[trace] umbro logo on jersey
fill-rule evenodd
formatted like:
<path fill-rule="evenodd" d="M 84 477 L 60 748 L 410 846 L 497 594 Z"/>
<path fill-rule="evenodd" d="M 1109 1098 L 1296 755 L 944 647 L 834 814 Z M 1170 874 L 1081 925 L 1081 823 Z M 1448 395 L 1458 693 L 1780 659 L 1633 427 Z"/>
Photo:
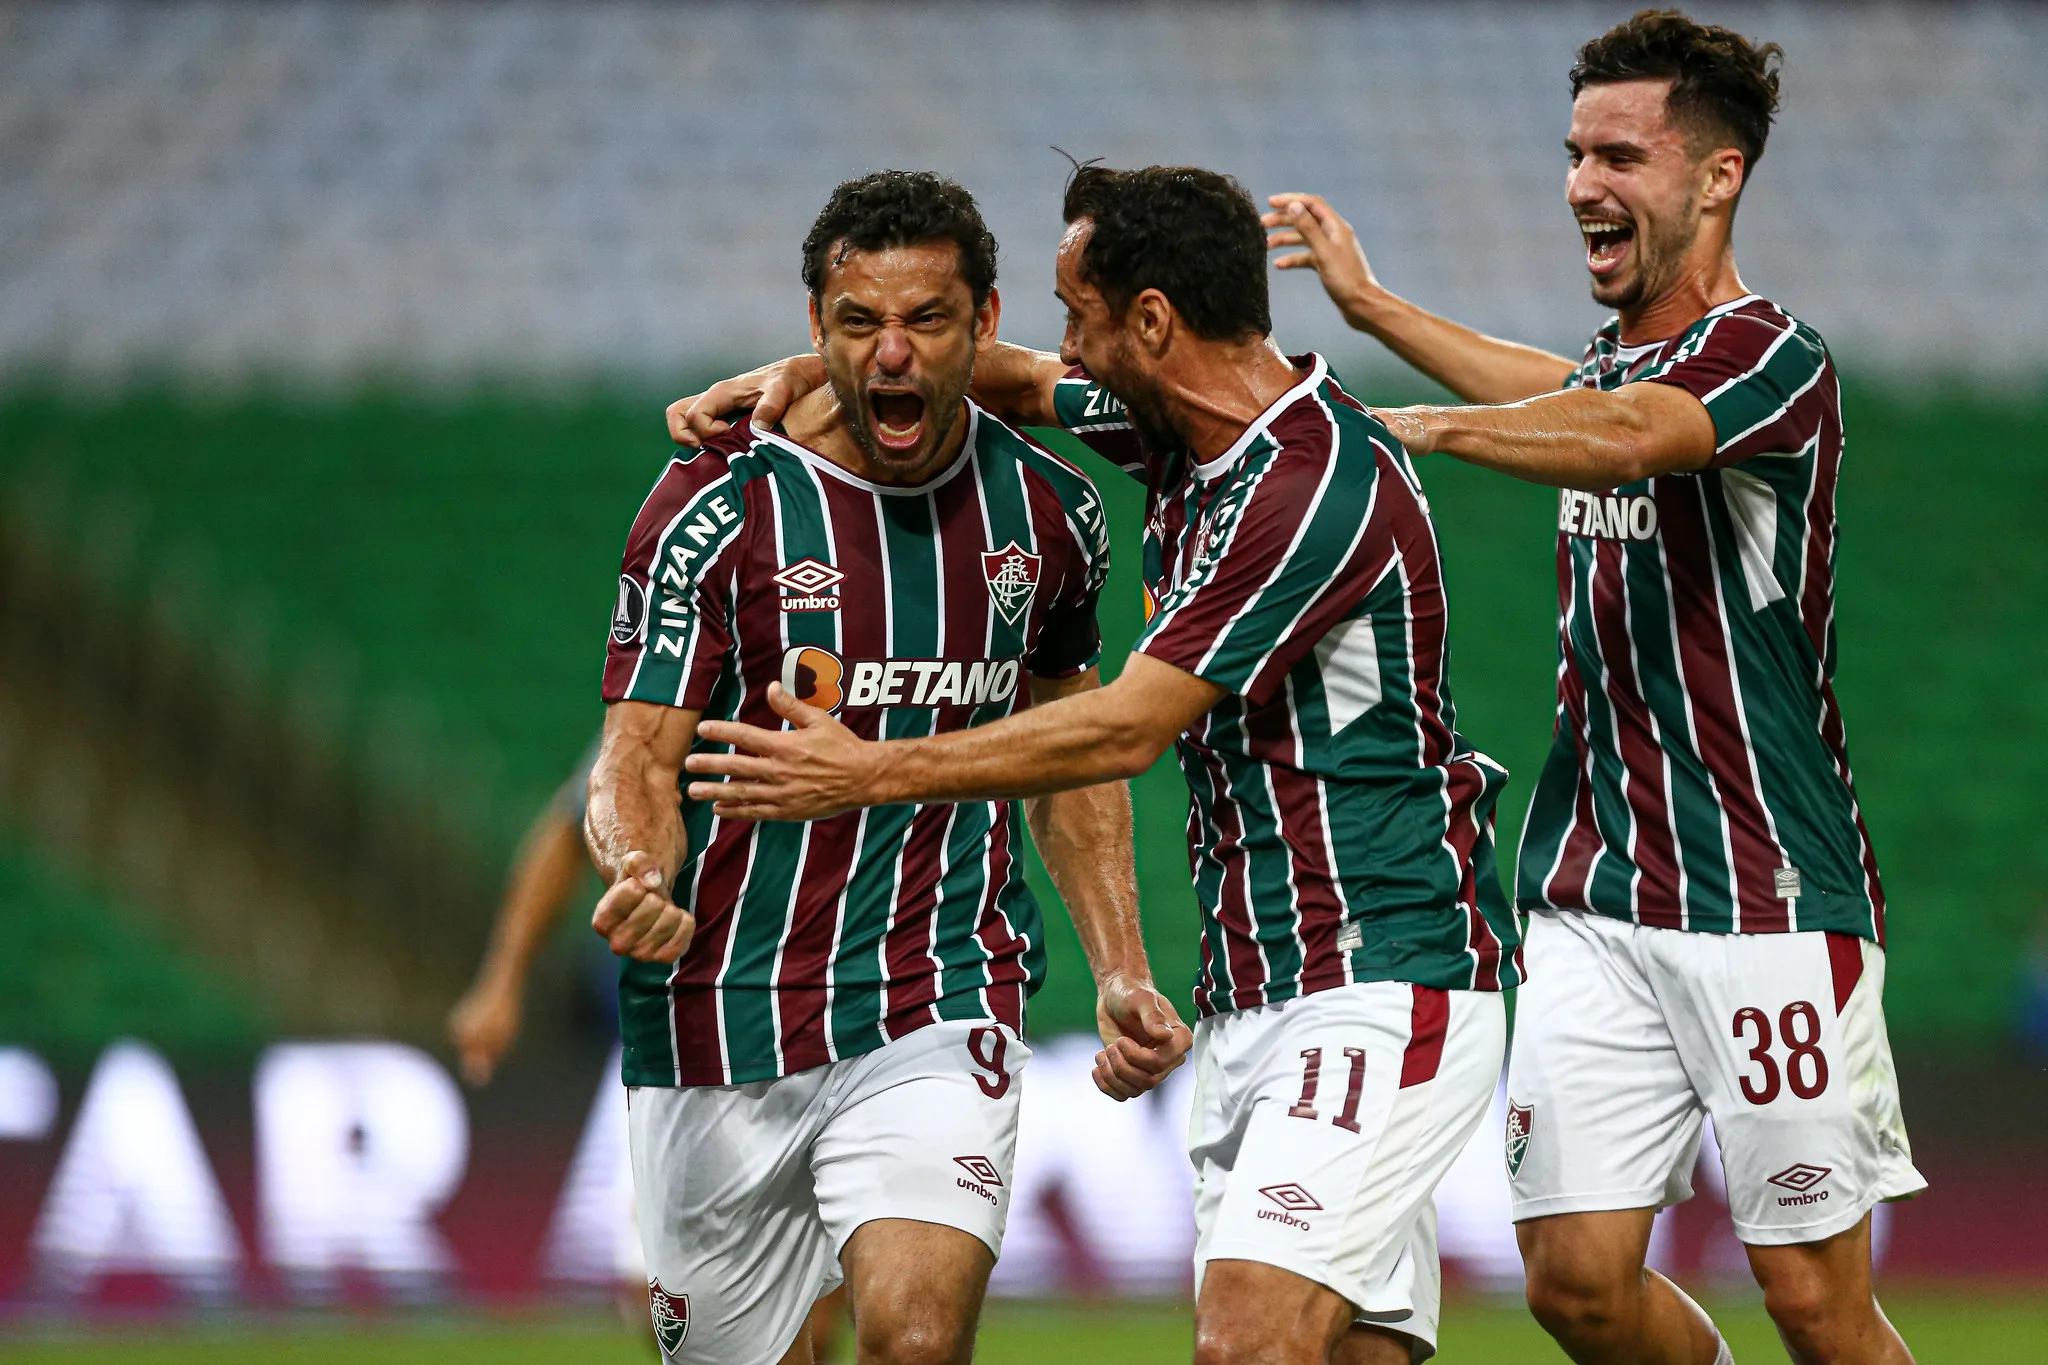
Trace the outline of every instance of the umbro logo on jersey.
<path fill-rule="evenodd" d="M 1647 495 L 1598 495 L 1576 490 L 1561 490 L 1558 530 L 1572 536 L 1625 541 L 1647 541 L 1655 538 L 1658 530 L 1658 514 L 1655 499 Z"/>
<path fill-rule="evenodd" d="M 657 1280 L 649 1280 L 649 1296 L 651 1321 L 665 1360 L 672 1360 L 686 1339 L 689 1328 L 689 1302 L 687 1294 L 670 1293 Z"/>
<path fill-rule="evenodd" d="M 1021 667 L 1020 660 L 952 660 L 924 659 L 846 660 L 829 650 L 811 645 L 788 648 L 783 657 L 782 684 L 791 694 L 810 705 L 835 713 L 843 708 L 973 706 L 1007 702 L 1015 696 Z"/>
<path fill-rule="evenodd" d="M 815 610 L 838 611 L 841 606 L 841 597 L 831 590 L 844 580 L 844 574 L 825 562 L 812 557 L 806 557 L 787 566 L 773 576 L 773 581 L 794 595 L 780 598 L 780 608 L 784 613 Z"/>
<path fill-rule="evenodd" d="M 1042 557 L 1024 550 L 1013 540 L 1001 549 L 982 553 L 981 559 L 991 596 L 998 611 L 1011 626 L 1018 626 L 1027 612 L 1039 581 Z"/>

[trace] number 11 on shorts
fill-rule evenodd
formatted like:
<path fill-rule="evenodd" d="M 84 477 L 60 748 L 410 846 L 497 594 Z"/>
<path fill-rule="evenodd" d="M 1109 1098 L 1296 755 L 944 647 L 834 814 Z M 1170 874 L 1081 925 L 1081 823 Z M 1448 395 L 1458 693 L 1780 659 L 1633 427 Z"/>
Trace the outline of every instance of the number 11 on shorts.
<path fill-rule="evenodd" d="M 1341 1111 L 1331 1122 L 1353 1133 L 1361 1132 L 1357 1116 L 1361 1101 L 1366 1062 L 1364 1048 L 1344 1047 L 1343 1054 L 1349 1061 L 1349 1079 L 1346 1097 Z M 1319 1117 L 1315 1105 L 1319 1084 L 1323 1049 L 1319 1047 L 1302 1049 L 1300 1055 L 1304 1062 L 1302 1087 L 1299 1099 L 1288 1111 L 1289 1116 L 1314 1121 Z"/>

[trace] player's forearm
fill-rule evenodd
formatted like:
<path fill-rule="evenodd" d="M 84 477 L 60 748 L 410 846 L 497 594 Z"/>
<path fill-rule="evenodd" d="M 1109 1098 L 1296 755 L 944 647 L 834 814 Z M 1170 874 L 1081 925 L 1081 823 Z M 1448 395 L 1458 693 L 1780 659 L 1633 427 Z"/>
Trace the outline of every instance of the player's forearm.
<path fill-rule="evenodd" d="M 1094 977 L 1099 983 L 1118 971 L 1133 979 L 1149 979 L 1139 916 L 1132 847 L 1132 815 L 1127 783 L 1111 782 L 1031 799 L 1025 810 L 1039 852 L 1073 922 Z"/>
<path fill-rule="evenodd" d="M 1508 403 L 1559 390 L 1574 368 L 1569 360 L 1530 346 L 1494 338 L 1430 312 L 1381 288 L 1360 289 L 1340 302 L 1340 310 L 1350 325 L 1375 337 L 1406 362 L 1468 402 L 1487 404 Z"/>
<path fill-rule="evenodd" d="M 1066 369 L 1056 355 L 998 341 L 977 356 L 969 394 L 977 403 L 1000 418 L 1015 425 L 1038 426 L 1057 425 L 1052 399 L 1057 381 Z"/>
<path fill-rule="evenodd" d="M 892 741 L 881 745 L 868 804 L 989 800 L 1038 796 L 1131 777 L 1145 771 L 1171 741 L 1151 735 L 1124 713 L 1112 688 L 1104 688 L 1032 708 L 992 724 L 920 739 Z"/>
<path fill-rule="evenodd" d="M 658 762 L 653 754 L 640 746 L 622 745 L 615 753 L 609 743 L 592 775 L 585 834 L 592 859 L 605 881 L 616 880 L 628 854 L 638 850 L 658 858 L 670 879 L 681 865 L 685 838 L 680 817 L 678 769 Z"/>
<path fill-rule="evenodd" d="M 1713 457 L 1713 429 L 1701 409 L 1695 425 L 1682 405 L 1699 408 L 1691 396 L 1661 385 L 1632 385 L 1620 392 L 1569 390 L 1501 407 L 1427 407 L 1395 410 L 1380 415 L 1414 454 L 1439 453 L 1534 483 L 1590 491 L 1607 490 L 1657 474 L 1701 468 Z"/>
<path fill-rule="evenodd" d="M 583 832 L 573 820 L 551 808 L 531 827 L 522 847 L 493 931 L 480 976 L 494 976 L 513 983 L 523 983 L 538 953 L 560 920 L 587 860 Z"/>

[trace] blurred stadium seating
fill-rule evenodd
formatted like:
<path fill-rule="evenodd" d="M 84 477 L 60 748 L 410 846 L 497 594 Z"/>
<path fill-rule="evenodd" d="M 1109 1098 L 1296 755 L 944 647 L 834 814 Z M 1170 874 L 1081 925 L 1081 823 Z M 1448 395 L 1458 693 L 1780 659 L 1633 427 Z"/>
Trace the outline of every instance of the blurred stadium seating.
<path fill-rule="evenodd" d="M 101 1074 L 158 1105 L 169 1058 L 236 1226 L 223 1245 L 271 1256 L 258 1207 L 259 1051 L 286 1037 L 372 1036 L 435 1049 L 438 1020 L 474 962 L 504 858 L 597 724 L 596 674 L 623 530 L 666 455 L 659 406 L 698 378 L 803 344 L 795 241 L 834 180 L 882 164 L 937 166 L 975 189 L 1005 246 L 1006 335 L 1046 344 L 1057 326 L 1047 286 L 1063 147 L 1116 162 L 1198 161 L 1238 173 L 1253 190 L 1321 189 L 1354 215 L 1384 277 L 1423 302 L 1506 334 L 1568 348 L 1593 324 L 1557 189 L 1569 50 L 1625 6 L 1014 6 L 88 3 L 0 5 L 0 760 L 0 1063 L 0 1301 L 32 1285 L 28 1244 Z M 2048 55 L 2048 12 L 2023 6 L 1776 7 L 1713 12 L 1789 48 L 1788 108 L 1739 229 L 1747 277 L 1822 328 L 1850 376 L 1839 621 L 1851 746 L 1894 906 L 1889 1009 L 1937 1194 L 1901 1215 L 1898 1262 L 1932 1274 L 1996 1251 L 2005 1275 L 2048 1278 L 2043 1238 L 1971 1239 L 1963 1215 L 2048 1206 L 2048 1184 L 2012 1173 L 2044 1105 L 1997 1066 L 2038 929 L 2048 850 L 2036 833 L 2048 765 L 2048 575 L 2038 522 L 2048 497 L 2048 112 L 2035 75 Z M 467 1099 L 466 1178 L 437 1216 L 475 1293 L 505 1295 L 595 1275 L 609 1188 L 574 1176 L 607 1041 L 574 1022 L 575 971 L 555 963 L 514 1086 Z M 1549 495 L 1451 465 L 1425 472 L 1447 548 L 1462 729 L 1519 775 L 1501 811 L 1510 844 L 1549 730 L 1554 628 Z M 1125 1230 L 1092 1225 L 1074 1129 L 1031 1156 L 1048 1198 L 1019 1217 L 1005 1288 L 1177 1287 L 1184 1229 L 1170 1211 Z M 1162 770 L 1139 783 L 1139 856 L 1156 967 L 1177 984 L 1194 970 L 1179 778 Z M 1423 394 L 1338 324 L 1311 280 L 1277 282 L 1281 339 L 1324 349 L 1377 400 Z M 1136 631 L 1135 490 L 1103 473 L 1120 558 L 1104 607 L 1112 661 Z M 1040 1037 L 1089 1028 L 1092 1005 L 1077 945 L 1053 914 L 1053 979 L 1034 1007 Z M 1045 1048 L 1047 1131 L 1085 1119 L 1172 1150 L 1156 1109 L 1103 1118 L 1053 1083 L 1078 1043 Z M 1729 1249 L 1681 1222 L 1674 1255 L 1704 1273 Z M 1497 1242 L 1459 1252 L 1470 1281 L 1513 1274 Z M 8 1128 L 10 1096 L 32 1116 L 51 1074 L 62 1114 Z M 1131 1198 L 1170 1208 L 1180 1166 Z M 1498 1218 L 1477 1175 L 1470 1218 Z M 911 95 L 869 72 L 917 72 Z"/>

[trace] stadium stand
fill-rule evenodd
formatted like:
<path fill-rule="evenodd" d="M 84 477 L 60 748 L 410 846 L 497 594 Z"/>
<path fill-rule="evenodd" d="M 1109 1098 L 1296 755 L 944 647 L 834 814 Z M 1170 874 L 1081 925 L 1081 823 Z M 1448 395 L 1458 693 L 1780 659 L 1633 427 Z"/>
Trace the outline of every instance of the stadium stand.
<path fill-rule="evenodd" d="M 883 164 L 938 167 L 975 189 L 1007 251 L 1011 333 L 1049 339 L 1056 323 L 1047 268 L 1064 165 L 1047 144 L 1115 163 L 1196 162 L 1235 172 L 1257 193 L 1316 188 L 1355 215 L 1386 279 L 1436 309 L 1514 337 L 1572 347 L 1596 320 L 1572 260 L 1573 228 L 1559 201 L 1570 53 L 1618 12 L 1610 5 L 931 6 L 744 4 L 165 3 L 86 0 L 0 7 L 0 138 L 8 192 L 0 206 L 0 364 L 111 378 L 167 366 L 199 376 L 447 377 L 494 371 L 667 376 L 719 344 L 746 355 L 802 342 L 793 242 L 833 182 Z M 2048 118 L 2037 74 L 2048 55 L 2048 12 L 2025 4 L 1870 7 L 1724 4 L 1713 18 L 1781 41 L 1789 53 L 1785 114 L 1742 218 L 1743 259 L 1753 285 L 1797 304 L 1842 353 L 1901 366 L 2026 377 L 2048 359 Z M 1318 347 L 1344 339 L 1311 283 L 1281 290 L 1283 332 Z M 916 70 L 914 96 L 872 73 Z"/>

